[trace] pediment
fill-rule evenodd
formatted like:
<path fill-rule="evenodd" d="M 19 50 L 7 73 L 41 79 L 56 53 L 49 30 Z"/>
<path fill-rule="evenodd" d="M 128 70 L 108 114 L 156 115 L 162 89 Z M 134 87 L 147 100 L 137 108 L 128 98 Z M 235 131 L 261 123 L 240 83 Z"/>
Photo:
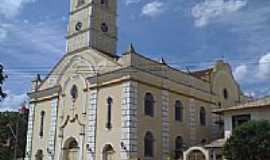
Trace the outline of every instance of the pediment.
<path fill-rule="evenodd" d="M 39 90 L 42 90 L 57 85 L 63 86 L 66 80 L 79 75 L 79 76 L 84 78 L 85 79 L 92 76 L 97 74 L 98 73 L 100 74 L 108 72 L 120 68 L 120 65 L 116 62 L 114 58 L 107 56 L 100 52 L 92 49 L 88 49 L 88 50 L 78 53 L 74 54 L 66 55 L 61 59 L 42 83 L 39 88 Z"/>

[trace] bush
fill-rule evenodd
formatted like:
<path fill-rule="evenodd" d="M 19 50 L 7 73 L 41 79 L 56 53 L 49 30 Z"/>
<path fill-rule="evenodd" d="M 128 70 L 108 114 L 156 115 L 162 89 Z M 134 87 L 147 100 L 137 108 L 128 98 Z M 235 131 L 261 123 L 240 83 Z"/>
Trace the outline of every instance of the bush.
<path fill-rule="evenodd" d="M 270 123 L 266 121 L 251 121 L 240 126 L 234 130 L 232 135 L 228 141 L 226 143 L 224 147 L 224 155 L 227 160 L 270 160 Z"/>

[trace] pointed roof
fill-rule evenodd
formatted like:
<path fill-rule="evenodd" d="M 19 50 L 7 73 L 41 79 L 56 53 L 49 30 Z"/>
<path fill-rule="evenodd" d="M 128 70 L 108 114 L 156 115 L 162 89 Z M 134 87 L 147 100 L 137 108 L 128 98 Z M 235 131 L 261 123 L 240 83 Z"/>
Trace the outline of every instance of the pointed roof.
<path fill-rule="evenodd" d="M 160 63 L 166 65 L 167 64 L 164 58 L 162 56 L 159 62 Z"/>
<path fill-rule="evenodd" d="M 212 73 L 213 69 L 214 68 L 207 68 L 209 69 L 200 70 L 191 72 L 190 74 L 195 77 L 203 80 L 209 81 L 210 79 L 210 74 Z"/>
<path fill-rule="evenodd" d="M 136 53 L 135 49 L 132 43 L 131 42 L 127 50 L 127 53 Z"/>

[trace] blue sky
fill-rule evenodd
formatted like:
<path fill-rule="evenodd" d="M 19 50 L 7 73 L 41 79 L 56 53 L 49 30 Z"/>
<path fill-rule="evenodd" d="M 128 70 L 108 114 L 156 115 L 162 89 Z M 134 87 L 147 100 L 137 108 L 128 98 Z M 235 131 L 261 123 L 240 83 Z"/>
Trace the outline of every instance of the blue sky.
<path fill-rule="evenodd" d="M 236 78 L 244 92 L 251 95 L 260 96 L 270 94 L 270 13 L 270 0 L 234 0 L 118 0 L 119 4 L 118 19 L 119 34 L 118 49 L 118 54 L 121 54 L 127 47 L 130 42 L 134 44 L 137 51 L 149 57 L 156 59 L 163 57 L 166 59 L 167 63 L 182 69 L 188 68 L 192 70 L 210 66 L 218 59 L 223 59 L 231 64 Z M 30 88 L 30 82 L 33 76 L 38 73 L 42 73 L 46 74 L 53 66 L 65 53 L 65 43 L 66 27 L 68 22 L 69 0 L 2 0 L 0 6 L 0 62 L 4 64 L 6 71 L 9 75 L 9 79 L 6 81 L 5 88 L 9 96 L 2 105 L 2 109 L 11 108 L 15 108 L 26 97 L 25 94 Z"/>

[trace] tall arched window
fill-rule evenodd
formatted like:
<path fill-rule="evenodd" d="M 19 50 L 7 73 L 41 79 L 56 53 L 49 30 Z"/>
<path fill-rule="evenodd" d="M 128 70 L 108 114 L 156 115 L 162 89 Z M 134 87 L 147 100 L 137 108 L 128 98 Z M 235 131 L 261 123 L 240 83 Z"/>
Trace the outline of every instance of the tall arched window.
<path fill-rule="evenodd" d="M 146 93 L 145 96 L 144 103 L 144 107 L 145 115 L 153 117 L 154 115 L 154 98 L 152 94 L 150 93 Z"/>
<path fill-rule="evenodd" d="M 175 103 L 175 120 L 178 121 L 183 121 L 183 103 L 182 105 L 181 101 L 177 100 Z"/>
<path fill-rule="evenodd" d="M 199 113 L 200 120 L 200 124 L 203 126 L 207 125 L 206 124 L 206 111 L 204 107 L 201 107 L 200 110 L 200 115 Z"/>
<path fill-rule="evenodd" d="M 229 96 L 228 91 L 225 87 L 223 90 L 223 95 L 224 99 L 228 99 Z"/>
<path fill-rule="evenodd" d="M 175 159 L 178 159 L 176 160 L 181 159 L 183 158 L 183 140 L 181 136 L 178 136 L 175 140 Z"/>
<path fill-rule="evenodd" d="M 112 107 L 113 99 L 110 97 L 108 97 L 107 102 L 107 121 L 106 128 L 111 129 L 112 127 L 111 118 L 112 120 Z"/>
<path fill-rule="evenodd" d="M 78 89 L 76 85 L 73 85 L 70 91 L 70 94 L 73 102 L 75 102 L 78 97 Z"/>
<path fill-rule="evenodd" d="M 144 140 L 144 156 L 147 157 L 153 157 L 154 155 L 154 137 L 152 133 L 151 132 L 147 132 L 145 135 Z"/>
<path fill-rule="evenodd" d="M 42 111 L 40 114 L 40 132 L 39 133 L 40 137 L 43 137 L 43 134 L 44 130 L 43 132 L 44 128 L 44 121 L 45 115 L 45 111 Z"/>

